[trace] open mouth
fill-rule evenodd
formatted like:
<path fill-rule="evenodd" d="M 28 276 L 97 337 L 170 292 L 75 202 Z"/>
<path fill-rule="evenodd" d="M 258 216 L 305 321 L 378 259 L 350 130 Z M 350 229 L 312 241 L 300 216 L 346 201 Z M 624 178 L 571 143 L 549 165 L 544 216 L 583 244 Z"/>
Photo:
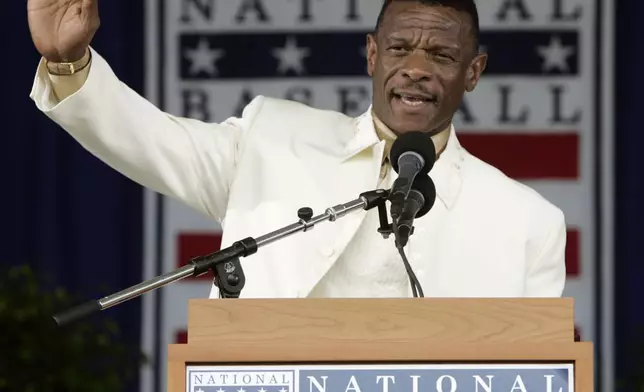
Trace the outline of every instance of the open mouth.
<path fill-rule="evenodd" d="M 394 99 L 403 104 L 410 107 L 420 107 L 432 103 L 436 102 L 436 97 L 432 95 L 423 93 L 411 92 L 405 92 L 399 91 L 393 93 Z"/>

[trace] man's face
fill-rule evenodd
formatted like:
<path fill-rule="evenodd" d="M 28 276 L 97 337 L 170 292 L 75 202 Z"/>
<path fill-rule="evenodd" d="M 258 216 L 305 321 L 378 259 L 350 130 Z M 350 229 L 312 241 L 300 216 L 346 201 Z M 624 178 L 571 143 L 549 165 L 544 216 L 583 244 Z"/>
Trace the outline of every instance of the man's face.
<path fill-rule="evenodd" d="M 448 127 L 454 114 L 458 109 L 465 91 L 473 91 L 486 64 L 486 55 L 477 55 L 479 49 L 474 47 L 469 16 L 450 8 L 423 4 L 412 1 L 394 1 L 388 8 L 377 35 L 369 35 L 367 43 L 368 73 L 373 77 L 373 107 L 377 116 L 397 134 L 413 131 L 436 133 Z"/>

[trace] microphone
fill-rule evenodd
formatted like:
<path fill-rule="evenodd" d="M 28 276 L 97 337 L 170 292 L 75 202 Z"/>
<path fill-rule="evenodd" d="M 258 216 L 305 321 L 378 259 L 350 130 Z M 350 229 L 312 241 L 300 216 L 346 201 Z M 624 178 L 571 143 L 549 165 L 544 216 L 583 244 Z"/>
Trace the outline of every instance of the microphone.
<path fill-rule="evenodd" d="M 427 175 L 433 166 L 436 160 L 436 153 L 434 144 L 429 135 L 422 132 L 415 131 L 403 134 L 396 139 L 392 146 L 390 154 L 390 161 L 394 170 L 398 173 L 398 177 L 394 182 L 391 188 L 389 200 L 391 201 L 391 206 L 390 213 L 393 221 L 396 222 L 403 211 L 404 203 L 410 192 L 416 176 L 422 176 Z"/>
<path fill-rule="evenodd" d="M 413 223 L 414 219 L 419 218 L 428 213 L 435 203 L 436 195 L 436 190 L 435 185 L 431 178 L 427 175 L 423 175 L 415 178 L 412 186 L 398 220 L 393 223 L 397 233 L 396 238 L 398 246 L 405 247 L 409 238 L 413 231 Z"/>

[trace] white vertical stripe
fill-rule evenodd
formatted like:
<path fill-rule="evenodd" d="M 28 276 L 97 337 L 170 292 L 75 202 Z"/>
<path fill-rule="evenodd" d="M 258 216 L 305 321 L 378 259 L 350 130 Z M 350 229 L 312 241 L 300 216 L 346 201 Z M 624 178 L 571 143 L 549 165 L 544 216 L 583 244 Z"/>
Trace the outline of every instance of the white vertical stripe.
<path fill-rule="evenodd" d="M 144 4 L 145 24 L 145 51 L 144 58 L 145 68 L 144 95 L 153 104 L 158 105 L 158 91 L 157 86 L 158 68 L 150 64 L 156 64 L 158 56 L 158 36 L 157 32 L 158 26 L 157 14 L 159 5 L 157 0 L 146 0 Z M 156 193 L 144 188 L 143 193 L 143 269 L 143 280 L 149 279 L 158 274 L 156 270 L 158 262 L 156 252 L 157 243 L 156 234 L 157 219 L 156 210 Z M 156 305 L 155 296 L 152 292 L 141 297 L 142 302 L 141 333 L 141 349 L 144 354 L 151 358 L 154 353 L 156 338 L 154 325 Z M 153 365 L 143 365 L 139 371 L 140 378 L 139 382 L 140 392 L 153 392 L 153 384 L 155 375 Z"/>
<path fill-rule="evenodd" d="M 613 194 L 614 190 L 614 136 L 615 132 L 614 125 L 614 70 L 613 66 L 614 52 L 614 25 L 615 11 L 614 2 L 610 0 L 604 0 L 602 16 L 603 37 L 602 84 L 602 147 L 601 175 L 603 183 L 601 191 L 602 197 L 602 218 L 601 237 L 602 249 L 601 260 L 602 296 L 601 300 L 602 316 L 602 369 L 601 367 L 603 377 L 601 391 L 606 392 L 613 392 L 615 383 L 614 378 L 614 302 L 613 293 L 615 281 L 614 272 L 614 218 L 613 209 L 615 205 Z"/>

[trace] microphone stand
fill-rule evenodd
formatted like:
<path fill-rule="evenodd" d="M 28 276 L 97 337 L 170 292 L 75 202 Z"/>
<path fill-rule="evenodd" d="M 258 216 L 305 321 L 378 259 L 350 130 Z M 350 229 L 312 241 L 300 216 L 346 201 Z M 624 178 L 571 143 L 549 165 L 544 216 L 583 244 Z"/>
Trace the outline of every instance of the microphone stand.
<path fill-rule="evenodd" d="M 245 278 L 239 258 L 249 256 L 255 253 L 262 247 L 299 232 L 306 232 L 312 230 L 316 224 L 325 221 L 334 222 L 340 218 L 352 212 L 360 209 L 367 210 L 377 207 L 379 211 L 380 226 L 378 230 L 386 239 L 393 233 L 392 225 L 388 221 L 386 206 L 390 191 L 381 189 L 363 192 L 358 198 L 346 203 L 337 205 L 329 208 L 322 214 L 314 216 L 311 208 L 305 207 L 298 210 L 298 222 L 292 224 L 256 238 L 249 237 L 236 242 L 229 247 L 207 255 L 194 258 L 185 266 L 153 278 L 97 300 L 90 301 L 67 310 L 54 316 L 56 323 L 61 326 L 87 316 L 95 312 L 107 309 L 151 291 L 183 279 L 201 276 L 212 270 L 215 276 L 215 284 L 219 287 L 222 298 L 238 298 L 245 284 Z"/>

